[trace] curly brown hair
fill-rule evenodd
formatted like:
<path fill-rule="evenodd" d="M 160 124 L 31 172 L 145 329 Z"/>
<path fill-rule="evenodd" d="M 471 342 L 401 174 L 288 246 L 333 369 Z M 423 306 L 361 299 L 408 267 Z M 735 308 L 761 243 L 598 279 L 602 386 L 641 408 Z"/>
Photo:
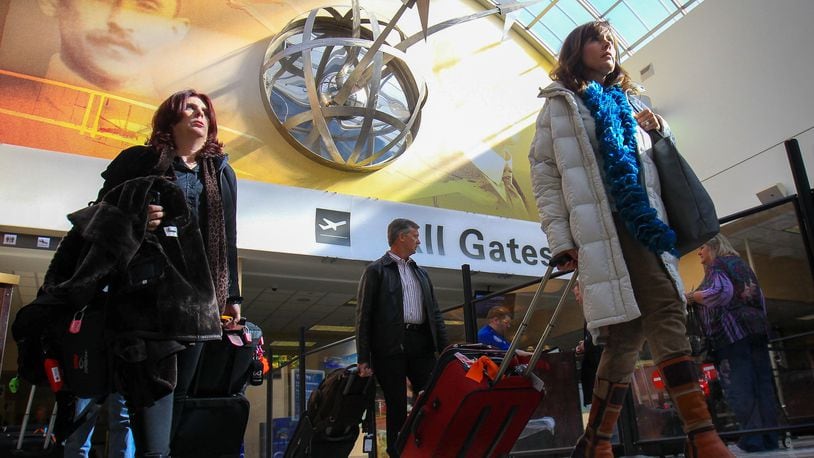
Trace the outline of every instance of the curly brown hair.
<path fill-rule="evenodd" d="M 551 80 L 558 81 L 570 90 L 576 93 L 581 93 L 590 82 L 582 58 L 583 47 L 590 41 L 606 35 L 610 35 L 617 57 L 613 71 L 607 75 L 602 85 L 606 86 L 618 84 L 626 91 L 637 93 L 641 90 L 639 86 L 631 80 L 628 73 L 618 64 L 619 48 L 617 39 L 609 22 L 602 20 L 597 20 L 577 27 L 570 32 L 563 43 L 556 66 L 550 73 Z"/>

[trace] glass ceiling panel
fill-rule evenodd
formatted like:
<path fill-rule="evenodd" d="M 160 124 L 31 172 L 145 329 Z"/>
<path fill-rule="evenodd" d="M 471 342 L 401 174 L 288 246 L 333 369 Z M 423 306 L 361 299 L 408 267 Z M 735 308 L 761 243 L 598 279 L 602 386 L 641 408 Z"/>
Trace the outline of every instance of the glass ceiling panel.
<path fill-rule="evenodd" d="M 648 29 L 652 29 L 656 27 L 672 13 L 678 8 L 669 0 L 626 0 L 627 4 L 635 11 L 644 22 Z"/>
<path fill-rule="evenodd" d="M 561 43 L 568 33 L 580 24 L 570 17 L 560 8 L 558 4 L 547 13 L 543 18 L 545 19 L 544 23 L 558 38 Z"/>
<path fill-rule="evenodd" d="M 522 8 L 518 13 L 517 19 L 519 23 L 526 27 L 527 27 L 536 16 L 537 15 L 530 11 L 526 8 Z"/>
<path fill-rule="evenodd" d="M 555 55 L 562 45 L 562 40 L 558 37 L 547 27 L 546 22 L 538 22 L 531 28 L 531 32 L 537 39 L 542 41 L 545 46 Z"/>
<path fill-rule="evenodd" d="M 591 0 L 589 3 L 593 5 L 596 10 L 601 14 L 606 12 L 619 0 Z"/>
<path fill-rule="evenodd" d="M 631 55 L 649 41 L 685 15 L 689 11 L 704 0 L 543 0 L 522 9 L 517 18 L 520 25 L 556 57 L 567 34 L 577 26 L 603 16 L 608 19 L 622 40 L 622 60 Z M 481 0 L 495 5 L 514 3 L 507 0 Z M 542 17 L 534 21 L 551 3 L 555 3 Z"/>
<path fill-rule="evenodd" d="M 587 10 L 576 0 L 561 0 L 556 4 L 555 8 L 560 8 L 566 14 L 575 21 L 576 25 L 579 25 L 593 20 L 594 16 Z"/>
<path fill-rule="evenodd" d="M 544 0 L 525 8 L 522 9 L 528 11 L 535 17 L 539 14 L 546 8 L 551 4 L 551 0 Z"/>
<path fill-rule="evenodd" d="M 623 1 L 610 10 L 606 17 L 616 30 L 628 44 L 633 43 L 646 34 L 648 30 L 642 22 L 628 5 Z"/>

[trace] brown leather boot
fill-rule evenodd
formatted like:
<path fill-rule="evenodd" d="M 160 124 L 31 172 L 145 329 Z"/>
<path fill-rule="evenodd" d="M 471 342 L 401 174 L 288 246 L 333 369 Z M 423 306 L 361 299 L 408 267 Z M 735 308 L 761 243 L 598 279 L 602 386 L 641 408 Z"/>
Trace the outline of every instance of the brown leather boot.
<path fill-rule="evenodd" d="M 717 434 L 710 415 L 703 392 L 699 385 L 695 362 L 688 356 L 683 356 L 660 362 L 658 366 L 666 387 L 681 420 L 687 437 L 685 449 L 685 458 L 709 458 L 730 457 L 734 456 Z"/>
<path fill-rule="evenodd" d="M 613 458 L 612 446 L 610 442 L 614 427 L 619 417 L 623 402 L 630 383 L 615 383 L 602 379 L 597 378 L 593 393 L 591 409 L 585 431 L 574 448 L 571 458 Z"/>

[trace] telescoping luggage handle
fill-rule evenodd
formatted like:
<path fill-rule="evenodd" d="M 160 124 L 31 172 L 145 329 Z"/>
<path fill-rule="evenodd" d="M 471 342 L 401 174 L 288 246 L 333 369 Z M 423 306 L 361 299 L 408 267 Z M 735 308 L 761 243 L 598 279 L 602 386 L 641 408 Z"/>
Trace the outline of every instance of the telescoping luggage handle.
<path fill-rule="evenodd" d="M 492 383 L 495 383 L 503 377 L 508 369 L 519 344 L 521 337 L 524 333 L 538 304 L 541 300 L 543 291 L 553 272 L 557 265 L 565 261 L 556 262 L 552 259 L 529 306 L 510 346 Z M 530 376 L 543 352 L 543 345 L 552 331 L 557 325 L 557 321 L 568 293 L 572 288 L 578 276 L 578 269 L 575 269 L 567 285 L 562 294 L 551 318 L 537 344 L 526 369 L 524 376 Z"/>

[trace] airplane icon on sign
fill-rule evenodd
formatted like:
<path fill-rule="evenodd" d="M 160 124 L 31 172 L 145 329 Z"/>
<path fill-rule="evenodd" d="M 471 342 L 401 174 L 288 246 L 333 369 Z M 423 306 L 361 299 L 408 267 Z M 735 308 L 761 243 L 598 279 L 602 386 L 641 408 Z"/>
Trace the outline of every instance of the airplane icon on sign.
<path fill-rule="evenodd" d="M 321 229 L 324 230 L 330 230 L 337 231 L 340 225 L 341 226 L 347 224 L 347 220 L 340 221 L 338 222 L 334 222 L 326 218 L 322 218 L 322 220 L 327 224 L 318 224 Z"/>

